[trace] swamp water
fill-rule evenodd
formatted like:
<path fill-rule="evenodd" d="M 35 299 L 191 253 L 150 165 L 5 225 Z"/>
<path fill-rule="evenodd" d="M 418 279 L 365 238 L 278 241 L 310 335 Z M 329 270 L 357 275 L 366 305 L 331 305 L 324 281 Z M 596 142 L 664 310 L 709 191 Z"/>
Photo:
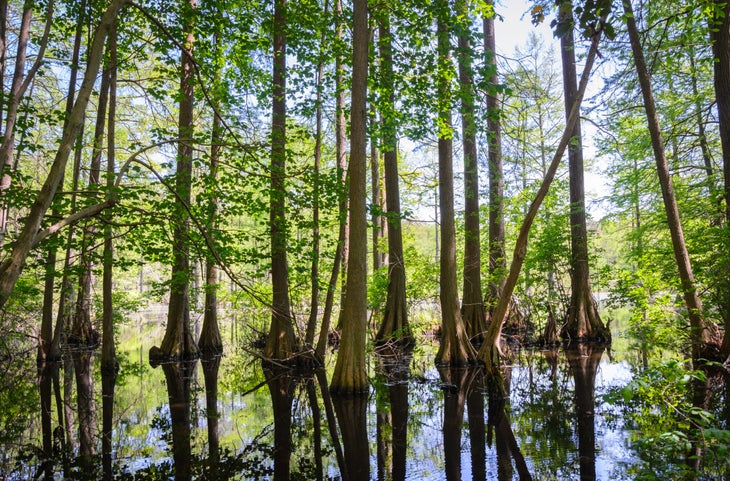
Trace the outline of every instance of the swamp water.
<path fill-rule="evenodd" d="M 211 479 L 478 480 L 533 479 L 537 480 L 728 479 L 723 425 L 728 417 L 724 382 L 681 373 L 681 363 L 664 363 L 655 382 L 641 374 L 641 356 L 635 352 L 609 352 L 604 347 L 584 346 L 544 351 L 523 349 L 504 371 L 506 399 L 489 396 L 479 371 L 471 369 L 438 370 L 432 363 L 434 345 L 419 346 L 411 357 L 389 362 L 371 353 L 369 396 L 352 399 L 331 399 L 326 388 L 334 359 L 330 359 L 327 370 L 303 374 L 263 369 L 260 362 L 242 350 L 229 349 L 224 356 L 151 368 L 143 351 L 125 355 L 111 396 L 110 376 L 99 373 L 98 360 L 74 354 L 74 363 L 83 378 L 85 364 L 92 367 L 87 388 L 92 395 L 74 394 L 72 405 L 56 410 L 55 396 L 63 397 L 64 375 L 61 369 L 57 394 L 49 376 L 41 376 L 39 385 L 33 383 L 35 396 L 25 397 L 28 406 L 2 406 L 3 410 L 25 411 L 26 424 L 12 440 L 4 432 L 0 455 L 0 479 L 133 479 Z M 64 456 L 58 416 L 72 420 L 71 455 Z M 701 380 L 703 388 L 690 397 L 679 395 L 689 407 L 674 401 L 678 384 Z M 631 404 L 637 397 L 652 399 L 640 389 L 656 389 L 657 405 Z M 52 400 L 41 417 L 40 392 Z M 698 426 L 691 416 L 708 419 L 706 427 Z M 56 453 L 51 459 L 44 459 L 43 447 Z M 85 450 L 94 450 L 91 456 L 78 455 Z"/>

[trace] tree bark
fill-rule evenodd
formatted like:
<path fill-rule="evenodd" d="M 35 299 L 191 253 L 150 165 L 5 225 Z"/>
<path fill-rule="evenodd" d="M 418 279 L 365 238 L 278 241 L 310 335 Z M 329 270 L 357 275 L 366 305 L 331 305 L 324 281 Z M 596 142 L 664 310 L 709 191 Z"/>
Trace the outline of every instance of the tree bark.
<path fill-rule="evenodd" d="M 490 89 L 487 95 L 487 124 L 489 145 L 488 146 L 489 172 L 489 272 L 490 280 L 488 305 L 490 310 L 500 296 L 504 283 L 504 273 L 506 267 L 504 210 L 504 182 L 501 141 L 501 128 L 499 100 L 496 90 L 498 82 L 496 59 L 494 12 L 483 17 L 484 45 L 485 57 L 489 67 L 489 77 Z M 489 0 L 487 4 L 494 8 L 494 0 Z"/>
<path fill-rule="evenodd" d="M 385 175 L 385 186 L 388 253 L 388 283 L 386 304 L 382 322 L 376 336 L 376 342 L 383 343 L 392 339 L 402 344 L 409 344 L 413 342 L 408 321 L 405 266 L 404 262 L 398 168 L 397 121 L 396 117 L 392 46 L 392 40 L 388 12 L 380 7 L 378 11 L 380 24 L 378 42 L 380 55 L 381 83 L 382 96 L 380 100 L 381 125 Z"/>
<path fill-rule="evenodd" d="M 469 0 L 457 0 L 456 7 L 459 20 L 458 43 L 458 63 L 460 90 L 464 175 L 464 263 L 461 313 L 467 335 L 473 344 L 481 344 L 486 327 L 486 318 L 481 279 L 481 257 L 479 197 L 479 174 L 477 160 L 476 126 L 475 115 L 475 95 L 473 81 L 473 53 L 470 36 L 470 31 Z"/>
<path fill-rule="evenodd" d="M 18 238 L 15 242 L 8 267 L 0 275 L 0 308 L 4 305 L 12 293 L 16 282 L 24 267 L 34 237 L 38 230 L 62 179 L 66 164 L 74 141 L 80 132 L 84 115 L 100 66 L 106 36 L 115 20 L 118 11 L 128 0 L 113 0 L 103 15 L 95 32 L 92 44 L 88 52 L 86 72 L 73 109 L 69 117 L 68 127 L 64 130 L 55 158 L 44 183 L 33 204 Z"/>
<path fill-rule="evenodd" d="M 103 371 L 116 373 L 116 355 L 114 335 L 113 278 L 114 251 L 113 246 L 113 231 L 111 223 L 111 215 L 105 215 L 104 231 L 103 266 L 102 292 L 103 302 L 102 323 L 102 351 L 101 358 Z M 114 197 L 113 191 L 115 179 L 116 160 L 115 153 L 116 100 L 117 78 L 117 31 L 115 26 L 110 33 L 108 44 L 109 58 L 109 95 L 107 147 L 106 194 L 107 201 L 111 202 Z M 112 395 L 114 390 L 114 381 L 109 383 Z"/>
<path fill-rule="evenodd" d="M 442 323 L 440 348 L 437 353 L 435 361 L 437 365 L 448 366 L 457 366 L 464 365 L 474 358 L 475 353 L 469 341 L 459 308 L 456 269 L 456 248 L 454 202 L 452 139 L 453 131 L 451 113 L 452 92 L 449 82 L 449 70 L 453 68 L 450 52 L 451 48 L 449 38 L 450 13 L 447 0 L 439 0 L 436 4 L 437 14 L 438 58 L 438 144 L 439 166 L 439 203 L 441 223 L 440 280 L 440 296 Z"/>
<path fill-rule="evenodd" d="M 567 322 L 563 328 L 561 335 L 565 338 L 582 341 L 605 341 L 610 339 L 610 334 L 601 321 L 591 289 L 588 259 L 587 230 L 585 210 L 584 169 L 580 117 L 578 117 L 572 130 L 570 144 L 568 148 L 569 168 L 569 184 L 571 236 L 571 301 L 568 311 Z M 573 13 L 572 2 L 567 1 L 560 4 L 559 11 L 559 23 L 571 25 L 561 39 L 561 53 L 566 121 L 577 94 L 577 78 L 575 60 L 575 48 L 573 30 Z"/>
<path fill-rule="evenodd" d="M 212 241 L 216 236 L 218 209 L 218 195 L 217 184 L 221 150 L 223 139 L 223 131 L 221 113 L 221 106 L 222 86 L 218 79 L 220 78 L 220 68 L 217 68 L 214 81 L 212 102 L 213 120 L 212 125 L 209 167 L 210 193 L 207 202 L 207 216 L 206 229 Z M 198 346 L 201 351 L 213 354 L 219 354 L 223 352 L 223 344 L 218 321 L 218 306 L 217 297 L 219 269 L 215 257 L 209 254 L 205 260 L 205 291 L 203 323 L 198 341 Z M 214 49 L 216 60 L 220 59 L 222 48 L 220 44 L 220 25 L 216 23 L 214 37 Z M 218 11 L 218 21 L 222 15 Z M 221 65 L 217 61 L 215 65 Z"/>
<path fill-rule="evenodd" d="M 150 352 L 150 359 L 155 362 L 158 358 L 178 360 L 196 358 L 199 354 L 190 326 L 190 285 L 191 270 L 189 260 L 190 215 L 187 208 L 191 203 L 193 138 L 194 74 L 195 66 L 192 55 L 194 39 L 193 29 L 196 4 L 195 0 L 188 3 L 183 3 L 183 24 L 185 39 L 181 51 L 180 97 L 178 123 L 178 137 L 177 168 L 174 186 L 176 201 L 173 220 L 173 258 L 166 332 L 159 350 L 153 347 Z"/>
<path fill-rule="evenodd" d="M 690 333 L 692 357 L 695 360 L 710 354 L 709 347 L 719 340 L 716 326 L 703 318 L 701 299 L 697 291 L 690 261 L 684 237 L 672 181 L 668 166 L 649 75 L 643 53 L 643 49 L 630 0 L 623 0 L 623 7 L 635 65 L 642 93 L 657 170 L 675 257 L 680 277 L 682 294 L 684 298 L 691 329 Z"/>
<path fill-rule="evenodd" d="M 263 355 L 268 358 L 281 360 L 290 358 L 295 351 L 295 338 L 290 305 L 287 257 L 286 198 L 285 190 L 286 164 L 286 32 L 287 25 L 286 12 L 287 0 L 276 0 L 274 11 L 274 42 L 273 85 L 271 169 L 270 213 L 271 248 L 272 265 L 271 272 L 273 295 L 271 325 Z"/>
<path fill-rule="evenodd" d="M 367 314 L 367 265 L 366 178 L 367 155 L 366 148 L 366 105 L 368 66 L 368 35 L 367 0 L 354 0 L 353 21 L 353 58 L 351 108 L 351 148 L 349 170 L 350 245 L 347 261 L 347 275 L 345 303 L 343 307 L 342 326 L 342 338 L 330 387 L 331 392 L 343 395 L 365 394 L 369 390 L 365 369 L 366 361 L 365 357 Z"/>
<path fill-rule="evenodd" d="M 710 39 L 713 49 L 714 85 L 719 119 L 719 129 L 722 149 L 723 165 L 725 212 L 725 224 L 726 230 L 730 228 L 730 3 L 722 0 L 712 0 L 713 14 L 710 21 Z M 730 355 L 730 277 L 725 276 L 724 294 L 721 298 L 725 329 L 721 349 L 722 356 L 726 358 Z M 726 273 L 730 271 L 730 256 L 726 255 Z"/>

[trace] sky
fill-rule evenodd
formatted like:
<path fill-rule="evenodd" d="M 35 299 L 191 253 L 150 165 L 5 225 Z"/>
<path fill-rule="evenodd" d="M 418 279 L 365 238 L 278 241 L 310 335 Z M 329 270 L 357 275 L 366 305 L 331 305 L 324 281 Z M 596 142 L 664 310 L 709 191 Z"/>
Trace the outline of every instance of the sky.
<path fill-rule="evenodd" d="M 555 47 L 555 51 L 559 53 L 559 41 L 553 35 L 550 24 L 553 17 L 549 14 L 540 25 L 534 26 L 531 22 L 530 10 L 533 4 L 531 0 L 496 0 L 495 10 L 502 19 L 495 22 L 495 41 L 498 55 L 513 57 L 515 47 L 525 44 L 529 32 L 535 32 L 544 40 L 546 47 L 552 43 Z M 595 167 L 590 171 L 585 172 L 586 209 L 595 221 L 607 214 L 606 209 L 598 201 L 601 197 L 605 197 L 608 193 L 609 186 L 608 179 L 600 173 L 600 163 L 596 163 Z M 595 154 L 595 150 L 591 141 L 593 128 L 590 124 L 583 122 L 581 126 L 583 133 L 583 146 L 585 158 L 592 158 Z M 594 73 L 589 84 L 589 89 L 593 86 L 594 90 L 603 83 Z M 578 69 L 579 75 L 581 66 L 579 65 Z"/>

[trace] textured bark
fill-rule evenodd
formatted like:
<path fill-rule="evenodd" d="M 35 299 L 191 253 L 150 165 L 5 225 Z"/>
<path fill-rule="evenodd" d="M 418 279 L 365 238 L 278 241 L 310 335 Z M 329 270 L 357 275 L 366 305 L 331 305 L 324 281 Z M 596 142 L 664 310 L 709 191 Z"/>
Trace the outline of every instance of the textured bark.
<path fill-rule="evenodd" d="M 720 138 L 722 147 L 725 211 L 725 228 L 730 230 L 730 2 L 722 0 L 712 0 L 713 12 L 710 22 L 710 40 L 712 44 L 714 59 L 714 84 L 718 114 Z M 726 359 L 730 354 L 730 276 L 726 275 L 721 300 L 725 329 L 721 349 L 722 354 Z M 730 265 L 726 264 L 725 273 L 730 272 Z M 730 264 L 730 256 L 726 255 L 726 262 Z"/>
<path fill-rule="evenodd" d="M 459 308 L 456 269 L 456 248 L 454 202 L 452 136 L 453 132 L 451 116 L 451 91 L 448 79 L 448 69 L 452 68 L 451 61 L 448 23 L 450 17 L 447 0 L 437 0 L 438 68 L 438 107 L 439 203 L 441 223 L 440 278 L 440 298 L 442 321 L 440 346 L 435 359 L 436 365 L 451 366 L 464 365 L 474 358 L 475 353 L 469 341 Z"/>
<path fill-rule="evenodd" d="M 378 13 L 380 22 L 378 42 L 380 59 L 382 96 L 380 100 L 382 139 L 385 173 L 385 184 L 388 251 L 388 284 L 386 304 L 382 322 L 376 336 L 376 342 L 382 343 L 392 339 L 405 344 L 413 342 L 408 321 L 406 289 L 406 276 L 404 263 L 398 168 L 398 154 L 392 48 L 392 42 L 388 14 L 384 9 L 379 9 Z"/>
<path fill-rule="evenodd" d="M 484 305 L 481 277 L 480 216 L 479 207 L 479 175 L 477 159 L 475 108 L 475 94 L 473 82 L 473 55 L 470 34 L 469 0 L 458 0 L 456 3 L 457 15 L 460 19 L 458 37 L 458 63 L 460 90 L 464 175 L 464 263 L 461 313 L 467 335 L 474 344 L 481 344 L 486 327 L 486 315 Z"/>
<path fill-rule="evenodd" d="M 150 359 L 155 361 L 159 358 L 179 360 L 198 357 L 199 352 L 190 328 L 190 297 L 189 286 L 191 274 L 189 255 L 190 216 L 186 206 L 190 206 L 192 181 L 194 74 L 195 67 L 192 56 L 194 39 L 193 30 L 195 2 L 183 3 L 183 23 L 185 39 L 181 51 L 180 100 L 178 122 L 178 146 L 175 188 L 176 203 L 172 221 L 173 225 L 173 263 L 171 277 L 166 332 L 159 350 L 154 347 L 150 350 Z"/>
<path fill-rule="evenodd" d="M 346 194 L 347 180 L 346 133 L 344 78 L 344 59 L 338 55 L 335 62 L 336 101 L 335 124 L 335 135 L 337 166 L 337 176 L 340 190 L 338 206 L 339 229 L 338 240 L 327 290 L 319 337 L 315 351 L 315 356 L 323 361 L 328 340 L 334 302 L 334 298 L 341 266 L 345 257 L 344 250 L 347 240 L 347 198 Z M 342 39 L 342 20 L 337 20 L 335 35 L 337 39 Z M 335 0 L 336 18 L 341 19 L 342 9 L 341 0 Z"/>
<path fill-rule="evenodd" d="M 92 368 L 93 351 L 85 349 L 74 351 L 74 368 L 77 390 L 77 408 L 79 428 L 79 455 L 82 468 L 88 471 L 93 464 L 93 458 L 96 453 L 96 427 L 94 395 Z"/>
<path fill-rule="evenodd" d="M 610 333 L 601 321 L 591 289 L 588 256 L 586 216 L 585 211 L 584 170 L 580 117 L 576 121 L 571 134 L 571 141 L 568 148 L 571 239 L 571 299 L 566 322 L 561 334 L 565 338 L 584 341 L 605 341 L 610 339 Z M 577 80 L 573 28 L 569 28 L 561 39 L 561 54 L 566 120 L 577 95 Z M 559 22 L 572 25 L 573 19 L 572 2 L 562 2 L 559 8 Z"/>
<path fill-rule="evenodd" d="M 592 41 L 572 108 L 566 122 L 565 129 L 538 191 L 522 222 L 516 242 L 512 260 L 502 293 L 492 315 L 492 319 L 487 334 L 478 354 L 479 358 L 485 365 L 487 375 L 496 378 L 500 378 L 499 365 L 501 330 L 506 317 L 517 280 L 526 256 L 529 232 L 532 224 L 540 206 L 547 194 L 560 162 L 572 136 L 573 127 L 579 115 L 580 105 L 584 95 L 597 52 L 598 45 L 602 31 L 598 30 L 592 37 Z M 606 21 L 604 16 L 600 22 Z"/>
<path fill-rule="evenodd" d="M 0 307 L 2 307 L 10 296 L 19 277 L 24 267 L 34 238 L 62 180 L 68 158 L 74 141 L 80 133 L 86 108 L 96 80 L 100 65 L 106 36 L 115 21 L 118 10 L 125 4 L 127 0 L 113 0 L 103 15 L 95 32 L 87 57 L 87 67 L 82 85 L 59 144 L 58 150 L 43 185 L 32 206 L 17 240 L 14 245 L 8 265 L 0 274 Z"/>
<path fill-rule="evenodd" d="M 717 326 L 703 318 L 701 301 L 695 285 L 691 264 L 685 242 L 672 181 L 668 166 L 649 75 L 644 57 L 641 41 L 630 1 L 626 0 L 623 3 L 628 31 L 635 65 L 644 102 L 650 136 L 658 173 L 676 263 L 678 268 L 682 292 L 687 310 L 691 329 L 690 333 L 692 356 L 695 360 L 709 354 L 710 345 L 718 341 Z"/>
<path fill-rule="evenodd" d="M 295 340 L 289 296 L 289 286 L 287 256 L 286 199 L 285 189 L 286 165 L 286 8 L 286 0 L 276 0 L 274 11 L 274 43 L 272 127 L 270 212 L 271 254 L 272 261 L 271 274 L 273 295 L 271 325 L 264 352 L 264 357 L 282 360 L 290 358 L 295 351 Z"/>
<path fill-rule="evenodd" d="M 349 169 L 349 191 L 350 237 L 347 273 L 345 303 L 343 307 L 342 326 L 342 337 L 330 389 L 334 393 L 345 395 L 368 393 L 368 384 L 365 369 L 366 361 L 365 356 L 367 316 L 367 266 L 366 175 L 367 156 L 366 149 L 366 104 L 368 65 L 368 33 L 367 0 L 355 0 L 353 15 L 353 58 L 351 108 L 351 145 Z"/>

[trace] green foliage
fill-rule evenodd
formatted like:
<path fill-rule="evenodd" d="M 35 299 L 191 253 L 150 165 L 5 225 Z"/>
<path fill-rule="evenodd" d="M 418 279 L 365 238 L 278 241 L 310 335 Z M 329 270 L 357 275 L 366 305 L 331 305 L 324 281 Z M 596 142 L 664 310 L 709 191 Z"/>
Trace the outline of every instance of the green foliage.
<path fill-rule="evenodd" d="M 621 406 L 621 412 L 629 428 L 633 431 L 632 444 L 642 462 L 630 468 L 634 473 L 636 479 L 648 480 L 661 479 L 675 479 L 700 475 L 702 479 L 711 479 L 724 473 L 730 466 L 727 454 L 730 449 L 730 431 L 716 428 L 720 425 L 717 415 L 706 403 L 706 392 L 709 388 L 707 372 L 688 369 L 685 363 L 671 359 L 653 362 L 648 369 L 639 373 L 624 387 L 614 389 L 603 397 L 605 401 Z M 693 466 L 696 459 L 700 461 L 697 467 Z"/>

